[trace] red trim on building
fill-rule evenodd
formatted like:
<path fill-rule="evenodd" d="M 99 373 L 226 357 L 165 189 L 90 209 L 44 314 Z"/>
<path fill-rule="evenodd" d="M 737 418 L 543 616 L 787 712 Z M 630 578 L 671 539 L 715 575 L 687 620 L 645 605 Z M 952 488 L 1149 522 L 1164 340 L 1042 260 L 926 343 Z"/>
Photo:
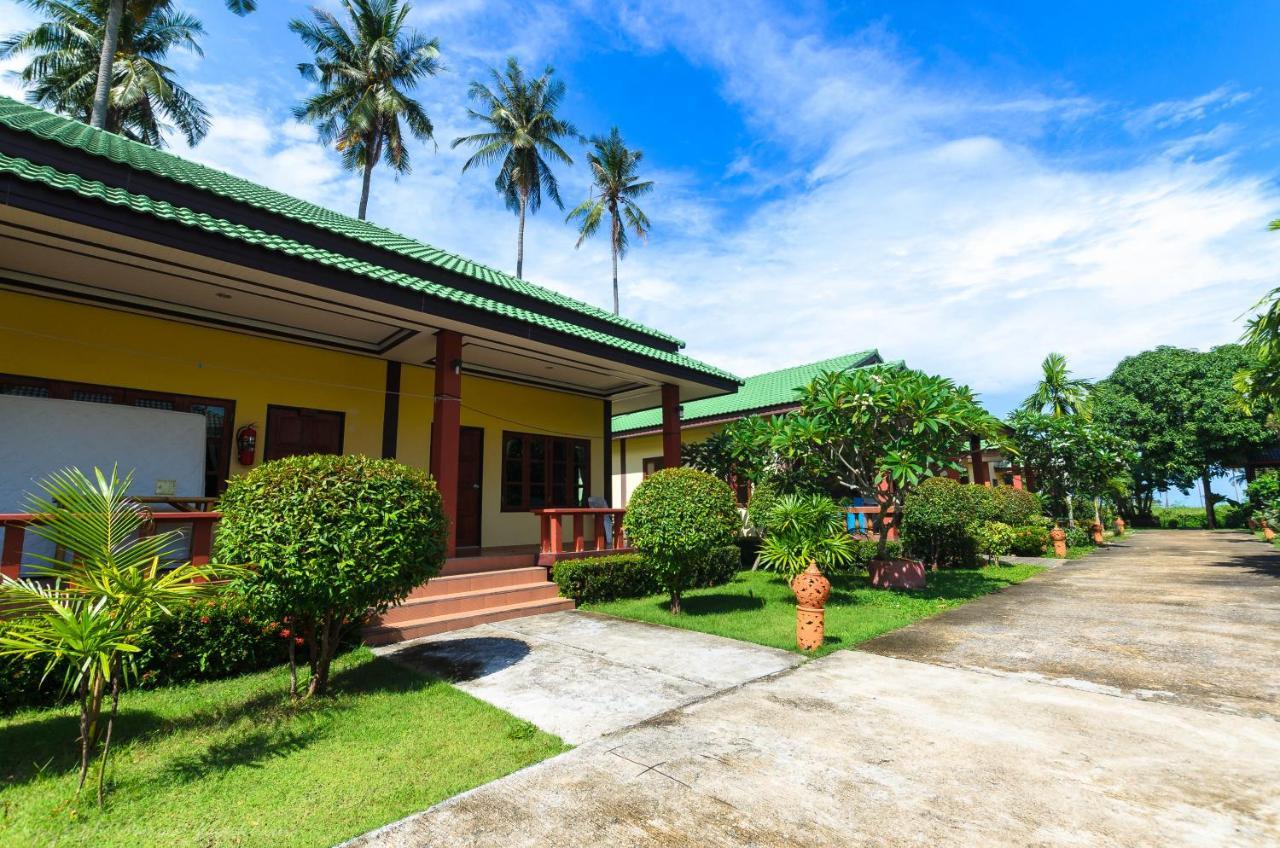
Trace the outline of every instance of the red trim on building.
<path fill-rule="evenodd" d="M 436 481 L 441 497 L 443 510 L 448 524 L 446 550 L 446 556 L 455 556 L 457 547 L 456 525 L 458 476 L 459 468 L 462 344 L 462 335 L 454 331 L 442 330 L 436 333 L 435 391 L 430 461 L 431 472 Z"/>

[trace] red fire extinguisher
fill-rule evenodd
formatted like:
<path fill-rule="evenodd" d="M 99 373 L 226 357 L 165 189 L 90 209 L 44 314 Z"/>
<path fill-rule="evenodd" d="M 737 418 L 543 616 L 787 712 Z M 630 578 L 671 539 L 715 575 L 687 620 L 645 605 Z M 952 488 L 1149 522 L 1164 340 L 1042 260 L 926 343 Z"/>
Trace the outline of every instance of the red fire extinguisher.
<path fill-rule="evenodd" d="M 239 464 L 243 466 L 252 466 L 255 460 L 256 436 L 255 424 L 251 423 L 239 428 L 236 434 L 236 439 Z"/>

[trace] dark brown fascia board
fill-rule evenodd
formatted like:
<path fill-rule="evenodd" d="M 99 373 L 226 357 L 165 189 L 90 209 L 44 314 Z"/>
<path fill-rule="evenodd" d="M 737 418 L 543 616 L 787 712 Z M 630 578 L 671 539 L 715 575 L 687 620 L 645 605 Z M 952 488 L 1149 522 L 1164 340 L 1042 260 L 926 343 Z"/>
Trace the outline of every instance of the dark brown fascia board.
<path fill-rule="evenodd" d="M 725 423 L 756 415 L 775 415 L 790 412 L 799 408 L 798 402 L 788 404 L 762 407 L 726 414 L 689 419 L 681 419 L 681 429 L 708 426 Z M 620 439 L 659 434 L 663 431 L 660 426 L 624 431 L 614 431 L 613 436 Z"/>
<path fill-rule="evenodd" d="M 361 298 L 417 311 L 423 314 L 478 326 L 497 332 L 648 370 L 678 380 L 684 380 L 728 391 L 738 388 L 736 381 L 669 363 L 661 362 L 636 353 L 460 304 L 425 293 L 381 282 L 254 245 L 238 242 L 118 206 L 113 206 L 17 178 L 11 174 L 0 176 L 0 203 L 28 211 L 219 260 L 318 285 Z"/>
<path fill-rule="evenodd" d="M 0 126 L 0 152 L 155 199 L 164 201 L 306 244 L 431 280 L 461 291 L 495 300 L 668 352 L 677 352 L 680 348 L 668 340 L 604 321 L 550 302 L 531 297 L 389 250 L 244 203 L 229 199 L 147 171 L 139 170 L 87 152 Z"/>

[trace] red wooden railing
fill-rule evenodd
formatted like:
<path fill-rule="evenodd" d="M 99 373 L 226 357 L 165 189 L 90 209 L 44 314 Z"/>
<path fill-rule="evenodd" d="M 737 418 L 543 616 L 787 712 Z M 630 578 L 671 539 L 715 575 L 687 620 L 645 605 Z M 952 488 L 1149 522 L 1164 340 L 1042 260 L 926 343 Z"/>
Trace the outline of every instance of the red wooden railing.
<path fill-rule="evenodd" d="M 190 560 L 195 565 L 207 565 L 210 558 L 213 526 L 222 516 L 217 512 L 166 512 L 151 512 L 149 522 L 143 526 L 142 533 L 153 533 L 160 525 L 173 525 L 190 524 Z M 3 542 L 0 546 L 0 573 L 15 578 L 19 577 L 27 527 L 43 520 L 42 515 L 27 513 L 0 513 L 0 528 L 3 532 Z"/>
<path fill-rule="evenodd" d="M 615 552 L 628 551 L 623 533 L 623 518 L 626 509 L 616 508 L 589 508 L 545 508 L 531 510 L 540 520 L 540 549 L 538 564 L 548 566 L 559 560 L 587 556 L 606 551 Z M 571 549 L 565 551 L 563 534 L 565 518 L 572 518 L 573 543 Z M 587 518 L 592 518 L 594 539 L 589 547 L 584 532 Z M 606 518 L 612 516 L 613 520 L 611 545 L 606 530 Z"/>
<path fill-rule="evenodd" d="M 878 536 L 874 529 L 876 517 L 879 512 L 879 506 L 858 506 L 845 508 L 846 513 L 853 517 L 847 521 L 850 534 L 861 538 L 877 538 Z M 886 533 L 889 540 L 898 540 L 897 513 L 891 508 L 885 517 L 886 527 Z"/>

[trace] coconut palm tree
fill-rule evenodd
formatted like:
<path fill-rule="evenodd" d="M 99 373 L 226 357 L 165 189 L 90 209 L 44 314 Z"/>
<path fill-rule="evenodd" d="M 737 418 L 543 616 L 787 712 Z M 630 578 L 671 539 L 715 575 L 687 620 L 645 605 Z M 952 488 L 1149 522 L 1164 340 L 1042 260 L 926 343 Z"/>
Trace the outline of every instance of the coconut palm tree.
<path fill-rule="evenodd" d="M 469 115 L 489 126 L 488 131 L 456 138 L 451 147 L 466 145 L 476 150 L 463 166 L 464 172 L 475 166 L 501 163 L 495 185 L 508 207 L 519 216 L 516 276 L 523 277 L 524 237 L 526 214 L 539 210 L 544 190 L 558 208 L 563 208 L 556 179 L 545 156 L 570 166 L 573 158 L 559 145 L 558 139 L 578 136 L 575 126 L 555 115 L 566 92 L 563 82 L 553 79 L 554 70 L 549 65 L 540 77 L 529 79 L 514 57 L 509 57 L 504 73 L 491 68 L 492 87 L 473 81 L 468 94 L 484 110 L 468 109 Z"/>
<path fill-rule="evenodd" d="M 642 239 L 647 238 L 650 222 L 634 200 L 653 189 L 653 181 L 640 181 L 636 174 L 638 164 L 643 158 L 643 151 L 629 149 L 615 126 L 607 137 L 593 136 L 590 143 L 594 149 L 586 156 L 594 179 L 592 196 L 570 212 L 566 220 L 580 219 L 578 245 L 596 233 L 606 212 L 609 216 L 613 279 L 613 313 L 619 315 L 618 260 L 626 254 L 628 246 L 628 229 Z"/>
<path fill-rule="evenodd" d="M 403 25 L 412 6 L 399 0 L 341 0 L 346 23 L 328 11 L 312 6 L 312 21 L 291 20 L 290 27 L 314 53 L 315 61 L 297 66 L 305 79 L 320 83 L 320 90 L 294 109 L 295 117 L 315 124 L 324 143 L 334 143 L 348 169 L 363 171 L 358 217 L 366 219 L 372 172 L 379 159 L 402 175 L 411 171 L 404 129 L 420 140 L 432 140 L 434 128 L 421 104 L 408 95 L 423 79 L 442 72 L 438 39 L 429 39 Z"/>
<path fill-rule="evenodd" d="M 1087 419 L 1091 417 L 1090 393 L 1093 385 L 1087 380 L 1072 377 L 1065 356 L 1059 353 L 1051 353 L 1042 361 L 1042 378 L 1033 392 L 1022 404 L 1023 409 L 1031 412 L 1048 414 L 1057 417 L 1080 414 Z"/>
<path fill-rule="evenodd" d="M 154 12 L 169 7 L 169 0 L 132 0 L 128 4 L 123 0 L 108 0 L 106 7 L 106 17 L 99 37 L 100 45 L 89 124 L 100 129 L 108 129 L 110 91 L 119 85 L 116 81 L 120 33 L 127 14 L 136 19 L 145 19 Z M 256 9 L 256 0 L 226 0 L 227 9 L 238 15 L 244 15 Z M 33 5 L 42 5 L 44 0 L 28 0 Z M 94 9 L 101 12 L 101 3 L 94 3 Z"/>
<path fill-rule="evenodd" d="M 180 48 L 202 55 L 197 38 L 205 34 L 201 22 L 190 14 L 172 9 L 167 3 L 132 3 L 116 25 L 109 102 L 98 120 L 93 120 L 100 50 L 107 24 L 103 18 L 103 3 L 92 0 L 23 0 L 46 18 L 29 31 L 16 33 L 0 41 L 0 59 L 28 55 L 31 62 L 17 74 L 28 88 L 27 101 L 155 147 L 163 147 L 165 123 L 175 125 L 191 146 L 199 142 L 209 130 L 209 115 L 201 102 L 173 79 L 173 69 L 162 62 L 171 49 Z"/>

